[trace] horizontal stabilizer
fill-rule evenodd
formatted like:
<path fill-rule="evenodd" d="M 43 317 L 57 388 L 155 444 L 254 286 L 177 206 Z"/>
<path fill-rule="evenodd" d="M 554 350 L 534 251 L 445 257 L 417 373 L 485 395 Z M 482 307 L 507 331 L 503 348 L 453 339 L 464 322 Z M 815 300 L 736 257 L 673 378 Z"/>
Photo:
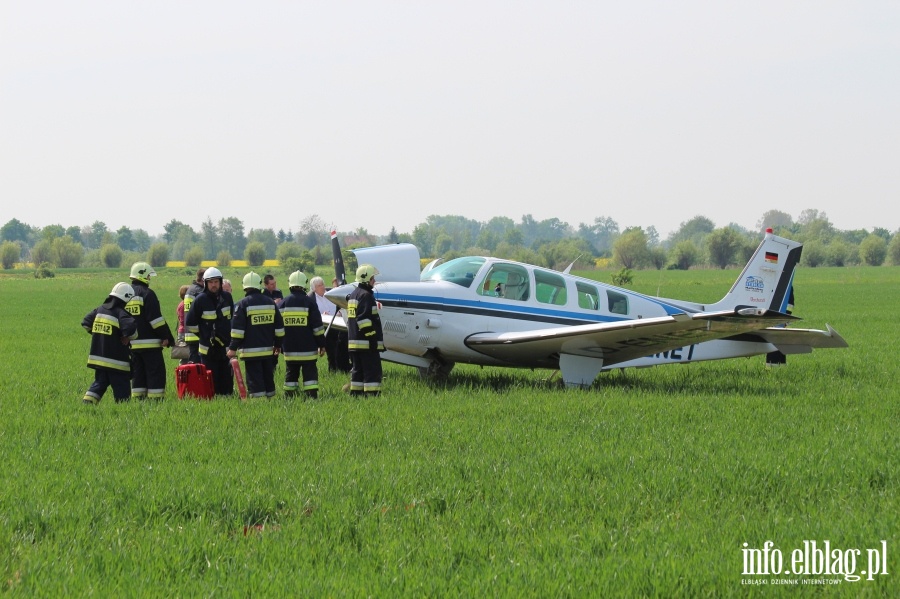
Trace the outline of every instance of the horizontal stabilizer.
<path fill-rule="evenodd" d="M 826 323 L 826 331 L 811 329 L 767 328 L 752 334 L 774 345 L 783 353 L 808 353 L 805 351 L 790 350 L 792 347 L 796 348 L 800 347 L 812 349 L 839 348 L 845 348 L 849 345 L 838 332 Z"/>

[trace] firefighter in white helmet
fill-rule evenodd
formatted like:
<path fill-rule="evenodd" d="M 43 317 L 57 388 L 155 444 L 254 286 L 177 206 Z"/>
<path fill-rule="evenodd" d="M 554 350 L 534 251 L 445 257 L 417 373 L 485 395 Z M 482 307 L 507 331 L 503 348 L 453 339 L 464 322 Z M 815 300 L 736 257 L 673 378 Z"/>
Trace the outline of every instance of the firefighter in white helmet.
<path fill-rule="evenodd" d="M 286 396 L 293 396 L 301 389 L 307 397 L 317 398 L 319 384 L 318 379 L 317 358 L 325 354 L 324 328 L 321 314 L 315 300 L 307 294 L 308 280 L 306 275 L 298 270 L 289 275 L 289 293 L 279 307 L 284 321 L 285 333 L 283 348 L 286 366 L 284 389 Z M 299 380 L 302 370 L 302 381 Z"/>
<path fill-rule="evenodd" d="M 348 340 L 348 348 L 351 358 L 351 371 L 350 394 L 360 396 L 364 395 L 375 396 L 380 393 L 382 381 L 382 368 L 380 354 L 384 349 L 382 325 L 373 289 L 378 272 L 376 268 L 368 263 L 359 266 L 356 272 L 357 287 L 348 297 L 347 318 Z"/>
<path fill-rule="evenodd" d="M 183 310 L 185 317 L 189 312 L 193 302 L 205 289 L 205 282 L 204 278 L 206 267 L 202 267 L 197 270 L 195 279 L 188 288 L 183 299 L 184 303 Z M 196 334 L 186 329 L 184 339 L 189 351 L 189 357 L 181 363 L 201 363 L 199 351 L 199 339 Z"/>
<path fill-rule="evenodd" d="M 148 262 L 137 262 L 132 266 L 130 274 L 134 295 L 126 306 L 126 310 L 135 318 L 138 328 L 138 337 L 131 342 L 132 354 L 132 397 L 139 399 L 147 398 L 160 400 L 164 398 L 166 382 L 166 372 L 163 348 L 173 345 L 175 341 L 169 326 L 162 313 L 159 301 L 154 291 L 149 286 L 150 278 L 156 276 L 155 271 Z"/>
<path fill-rule="evenodd" d="M 126 401 L 130 398 L 131 360 L 130 342 L 137 336 L 137 322 L 124 308 L 134 295 L 134 291 L 130 284 L 120 282 L 114 286 L 105 302 L 87 314 L 81 323 L 83 328 L 92 336 L 90 351 L 87 366 L 94 370 L 94 380 L 83 397 L 83 402 L 87 404 L 97 404 L 110 386 L 113 390 L 113 395 L 116 402 Z"/>
<path fill-rule="evenodd" d="M 231 342 L 226 354 L 229 359 L 239 355 L 244 364 L 248 397 L 273 397 L 276 393 L 274 374 L 275 367 L 272 358 L 279 353 L 285 333 L 282 317 L 273 299 L 262 293 L 262 279 L 256 272 L 249 272 L 243 279 L 244 297 L 235 304 L 231 333 Z"/>
<path fill-rule="evenodd" d="M 205 289 L 194 299 L 186 316 L 185 321 L 187 330 L 198 337 L 198 346 L 201 362 L 212 372 L 216 395 L 231 396 L 234 392 L 234 386 L 232 370 L 226 352 L 231 339 L 231 320 L 234 307 L 232 296 L 222 289 L 223 275 L 218 268 L 210 267 L 203 273 Z"/>

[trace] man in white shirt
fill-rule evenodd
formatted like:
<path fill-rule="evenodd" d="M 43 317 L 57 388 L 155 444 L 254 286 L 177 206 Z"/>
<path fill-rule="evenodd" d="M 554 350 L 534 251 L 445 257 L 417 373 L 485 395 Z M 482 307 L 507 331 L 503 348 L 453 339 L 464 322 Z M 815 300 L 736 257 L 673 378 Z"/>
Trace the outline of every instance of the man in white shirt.
<path fill-rule="evenodd" d="M 325 297 L 326 288 L 322 277 L 316 276 L 311 279 L 310 284 L 312 290 L 309 294 L 314 297 L 322 317 L 323 324 L 328 330 L 325 341 L 325 347 L 330 371 L 350 372 L 350 365 L 348 346 L 348 339 L 346 331 L 339 331 L 332 328 L 328 328 L 334 314 L 341 311 L 334 304 Z M 337 281 L 333 280 L 333 285 L 337 286 Z"/>

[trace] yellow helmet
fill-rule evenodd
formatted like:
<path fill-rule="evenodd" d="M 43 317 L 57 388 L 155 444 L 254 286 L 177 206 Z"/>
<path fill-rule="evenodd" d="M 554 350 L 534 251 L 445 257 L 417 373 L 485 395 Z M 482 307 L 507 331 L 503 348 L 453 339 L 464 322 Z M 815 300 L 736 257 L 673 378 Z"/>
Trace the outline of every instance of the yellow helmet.
<path fill-rule="evenodd" d="M 149 278 L 156 275 L 155 271 L 149 263 L 145 262 L 135 262 L 131 268 L 130 278 L 140 281 L 144 283 L 149 283 Z"/>
<path fill-rule="evenodd" d="M 261 290 L 262 286 L 262 278 L 256 273 L 251 271 L 243 277 L 243 288 L 246 289 L 252 288 L 254 289 Z"/>
<path fill-rule="evenodd" d="M 303 272 L 298 270 L 294 272 L 289 275 L 289 288 L 298 287 L 305 289 L 308 287 L 308 278 Z"/>
<path fill-rule="evenodd" d="M 355 281 L 358 283 L 369 283 L 376 275 L 380 274 L 376 267 L 370 264 L 362 264 L 357 268 Z"/>

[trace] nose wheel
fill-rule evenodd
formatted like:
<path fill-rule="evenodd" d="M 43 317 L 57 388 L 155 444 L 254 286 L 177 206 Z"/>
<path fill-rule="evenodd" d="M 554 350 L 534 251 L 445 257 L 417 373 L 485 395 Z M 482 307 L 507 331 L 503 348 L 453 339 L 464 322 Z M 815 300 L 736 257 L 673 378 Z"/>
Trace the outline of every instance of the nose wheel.
<path fill-rule="evenodd" d="M 427 380 L 436 381 L 446 380 L 454 367 L 454 363 L 450 362 L 445 362 L 434 360 L 426 367 L 419 367 L 419 371 L 420 377 Z"/>

